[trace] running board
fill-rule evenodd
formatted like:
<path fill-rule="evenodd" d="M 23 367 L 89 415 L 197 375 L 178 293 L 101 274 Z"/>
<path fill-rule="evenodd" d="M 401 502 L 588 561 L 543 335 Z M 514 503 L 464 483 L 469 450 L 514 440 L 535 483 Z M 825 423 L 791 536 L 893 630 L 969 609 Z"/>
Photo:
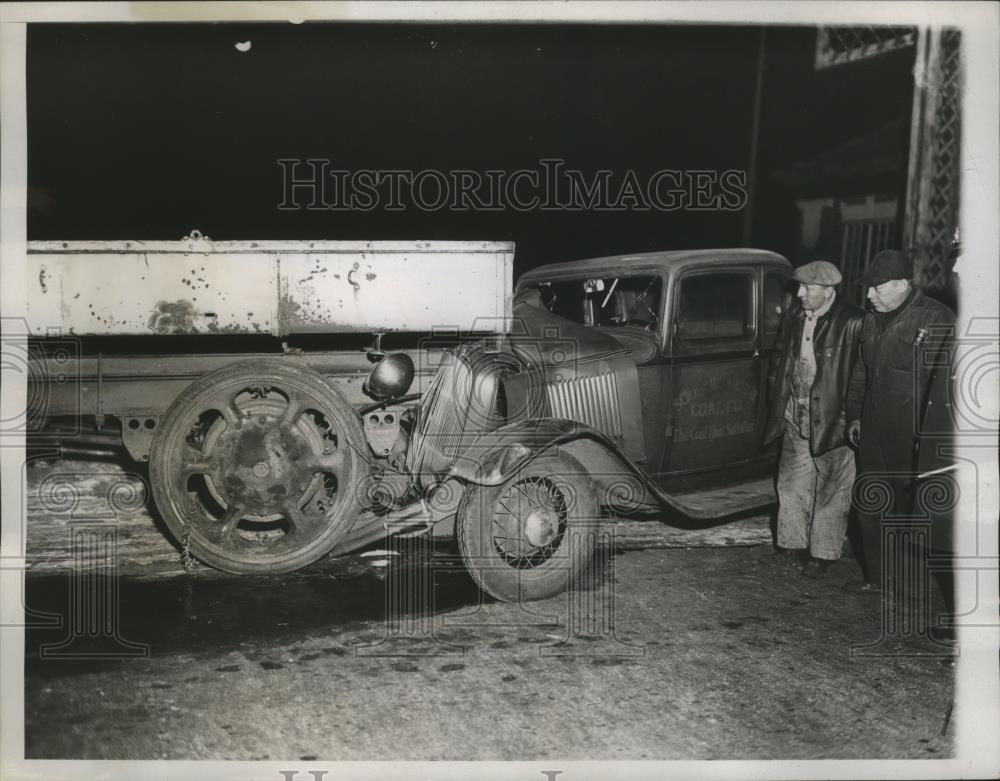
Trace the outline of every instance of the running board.
<path fill-rule="evenodd" d="M 769 477 L 759 480 L 718 488 L 682 494 L 670 494 L 671 504 L 693 519 L 712 520 L 773 505 L 777 502 L 774 479 Z"/>

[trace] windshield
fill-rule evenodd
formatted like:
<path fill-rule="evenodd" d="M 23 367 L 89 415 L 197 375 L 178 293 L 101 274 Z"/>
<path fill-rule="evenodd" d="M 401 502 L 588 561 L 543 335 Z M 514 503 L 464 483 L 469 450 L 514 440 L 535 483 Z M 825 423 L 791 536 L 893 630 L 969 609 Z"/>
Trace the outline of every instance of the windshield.
<path fill-rule="evenodd" d="M 658 330 L 661 299 L 662 280 L 657 275 L 619 277 L 609 276 L 538 284 L 545 305 L 551 312 L 586 326 L 601 327 L 621 327 L 652 331 Z"/>

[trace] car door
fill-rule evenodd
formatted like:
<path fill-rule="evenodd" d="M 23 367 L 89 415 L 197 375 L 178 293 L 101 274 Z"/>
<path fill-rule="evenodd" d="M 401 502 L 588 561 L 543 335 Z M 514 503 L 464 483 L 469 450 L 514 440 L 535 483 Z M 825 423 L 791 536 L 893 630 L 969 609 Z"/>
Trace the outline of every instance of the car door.
<path fill-rule="evenodd" d="M 759 266 L 748 264 L 710 268 L 696 267 L 681 271 L 672 287 L 671 310 L 671 333 L 668 347 L 671 370 L 671 393 L 667 402 L 669 421 L 659 472 L 676 475 L 722 468 L 752 460 L 759 455 L 760 434 L 764 413 L 760 390 L 764 375 L 758 339 L 758 314 Z"/>

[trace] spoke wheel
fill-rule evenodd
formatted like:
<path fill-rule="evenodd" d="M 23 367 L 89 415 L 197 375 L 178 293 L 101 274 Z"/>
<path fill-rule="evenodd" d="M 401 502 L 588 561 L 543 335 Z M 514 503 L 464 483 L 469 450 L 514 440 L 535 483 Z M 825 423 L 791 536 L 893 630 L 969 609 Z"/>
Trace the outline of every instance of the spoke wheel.
<path fill-rule="evenodd" d="M 150 457 L 150 477 L 155 502 L 171 533 L 198 558 L 221 570 L 237 573 L 281 573 L 301 568 L 328 553 L 347 532 L 358 514 L 356 489 L 367 467 L 363 455 L 364 436 L 359 419 L 339 391 L 313 370 L 273 360 L 260 360 L 227 366 L 198 379 L 173 402 L 153 444 Z"/>
<path fill-rule="evenodd" d="M 566 454 L 554 453 L 540 456 L 498 487 L 469 486 L 458 509 L 457 536 L 463 560 L 478 585 L 493 597 L 505 601 L 541 599 L 556 595 L 565 590 L 586 566 L 592 556 L 600 514 L 591 480 L 580 463 Z"/>

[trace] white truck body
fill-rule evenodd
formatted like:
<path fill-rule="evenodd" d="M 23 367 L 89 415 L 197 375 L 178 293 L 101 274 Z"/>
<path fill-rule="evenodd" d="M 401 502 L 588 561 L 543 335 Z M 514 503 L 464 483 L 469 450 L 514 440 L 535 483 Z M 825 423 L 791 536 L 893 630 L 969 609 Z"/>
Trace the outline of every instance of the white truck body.
<path fill-rule="evenodd" d="M 179 334 L 268 334 L 281 337 L 292 334 L 397 331 L 425 332 L 437 329 L 506 333 L 510 324 L 514 247 L 511 242 L 447 241 L 215 241 L 199 238 L 176 241 L 55 241 L 28 243 L 29 289 L 26 312 L 34 336 L 56 333 L 78 336 Z"/>

